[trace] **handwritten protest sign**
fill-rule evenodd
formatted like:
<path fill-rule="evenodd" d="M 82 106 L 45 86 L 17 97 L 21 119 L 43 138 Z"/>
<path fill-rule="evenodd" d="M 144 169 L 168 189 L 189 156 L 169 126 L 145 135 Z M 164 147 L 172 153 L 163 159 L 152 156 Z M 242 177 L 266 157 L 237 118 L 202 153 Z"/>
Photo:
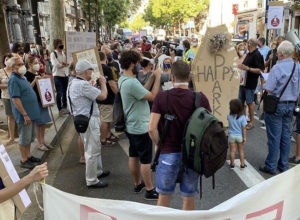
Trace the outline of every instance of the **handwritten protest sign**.
<path fill-rule="evenodd" d="M 227 29 L 225 25 L 209 28 L 208 28 L 192 66 L 193 78 L 193 82 L 195 91 L 202 91 L 208 98 L 212 109 L 212 113 L 227 126 L 227 115 L 229 112 L 229 101 L 238 97 L 239 83 L 240 83 L 238 70 L 237 72 L 238 59 L 236 51 L 231 42 L 229 37 L 223 48 L 215 52 L 211 52 L 211 46 L 212 38 L 219 34 L 228 35 Z"/>
<path fill-rule="evenodd" d="M 50 106 L 54 105 L 56 103 L 55 100 L 54 88 L 53 81 L 52 82 L 51 78 L 42 78 L 37 80 L 37 87 L 39 92 L 40 98 L 42 102 L 42 105 L 44 108 Z"/>
<path fill-rule="evenodd" d="M 67 63 L 70 63 L 72 60 L 72 55 L 74 52 L 81 51 L 86 49 L 95 48 L 96 46 L 96 33 L 94 32 L 68 32 L 68 30 L 65 34 L 66 40 L 66 47 Z"/>
<path fill-rule="evenodd" d="M 99 54 L 97 48 L 92 48 L 94 49 L 89 49 L 81 51 L 76 52 L 72 54 L 74 63 L 76 65 L 77 62 L 82 59 L 85 59 L 92 64 L 96 64 L 97 66 L 97 68 L 95 68 L 93 74 L 92 73 L 92 78 L 90 82 L 93 86 L 96 84 L 96 79 L 97 79 L 101 76 L 99 75 L 104 75 L 103 72 L 102 67 L 100 63 L 100 59 Z"/>

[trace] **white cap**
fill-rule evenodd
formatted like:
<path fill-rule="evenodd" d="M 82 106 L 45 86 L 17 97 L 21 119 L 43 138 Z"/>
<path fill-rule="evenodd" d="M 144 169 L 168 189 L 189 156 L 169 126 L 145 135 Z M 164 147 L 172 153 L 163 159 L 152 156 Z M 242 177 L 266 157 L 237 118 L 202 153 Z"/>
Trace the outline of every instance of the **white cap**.
<path fill-rule="evenodd" d="M 87 60 L 83 59 L 79 61 L 78 61 L 75 68 L 76 73 L 78 73 L 79 74 L 84 72 L 88 70 L 93 70 L 98 67 L 97 66 L 96 64 L 90 64 Z"/>

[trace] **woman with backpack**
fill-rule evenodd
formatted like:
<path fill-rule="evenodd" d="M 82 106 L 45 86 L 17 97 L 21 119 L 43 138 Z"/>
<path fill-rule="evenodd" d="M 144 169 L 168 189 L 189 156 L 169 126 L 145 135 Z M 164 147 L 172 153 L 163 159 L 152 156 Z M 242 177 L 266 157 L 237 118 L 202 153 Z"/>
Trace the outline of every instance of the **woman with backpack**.
<path fill-rule="evenodd" d="M 248 166 L 245 164 L 244 149 L 244 145 L 246 141 L 246 130 L 247 122 L 246 117 L 244 114 L 244 110 L 243 105 L 241 101 L 237 99 L 234 99 L 229 102 L 230 108 L 230 114 L 228 114 L 227 119 L 229 124 L 228 133 L 228 138 L 230 149 L 230 168 L 234 168 L 235 166 L 234 162 L 235 158 L 236 151 L 237 147 L 238 149 L 240 160 L 240 168 L 244 168 Z"/>

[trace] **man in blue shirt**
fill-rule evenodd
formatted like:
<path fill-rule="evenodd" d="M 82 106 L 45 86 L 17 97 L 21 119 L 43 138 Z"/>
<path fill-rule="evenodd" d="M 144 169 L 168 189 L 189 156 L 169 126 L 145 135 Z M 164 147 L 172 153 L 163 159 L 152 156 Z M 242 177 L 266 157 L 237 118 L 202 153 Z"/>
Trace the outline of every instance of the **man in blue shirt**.
<path fill-rule="evenodd" d="M 21 167 L 29 169 L 33 169 L 41 160 L 32 156 L 30 150 L 31 144 L 35 138 L 35 120 L 40 117 L 40 112 L 39 108 L 36 94 L 28 81 L 23 77 L 27 70 L 21 58 L 11 58 L 10 62 L 12 66 L 12 74 L 9 80 L 8 84 L 8 88 L 11 99 L 12 111 L 18 125 L 19 139 L 19 147 L 21 155 Z"/>
<path fill-rule="evenodd" d="M 258 50 L 263 57 L 265 62 L 267 57 L 267 56 L 270 50 L 270 48 L 269 47 L 265 45 L 265 40 L 266 42 L 265 38 L 262 37 L 258 39 Z"/>
<path fill-rule="evenodd" d="M 299 95 L 300 89 L 299 66 L 297 63 L 292 77 L 278 103 L 276 112 L 272 114 L 265 112 L 265 119 L 268 141 L 268 155 L 263 166 L 259 167 L 260 171 L 271 174 L 276 174 L 277 169 L 281 172 L 288 170 L 289 166 L 288 160 L 289 160 L 290 147 L 291 143 L 291 124 L 296 101 Z M 293 71 L 294 63 L 292 58 L 294 51 L 294 47 L 290 41 L 283 41 L 278 48 L 277 53 L 279 61 L 271 70 L 267 81 L 265 85 L 265 88 L 267 92 L 279 98 L 281 92 L 288 81 Z"/>

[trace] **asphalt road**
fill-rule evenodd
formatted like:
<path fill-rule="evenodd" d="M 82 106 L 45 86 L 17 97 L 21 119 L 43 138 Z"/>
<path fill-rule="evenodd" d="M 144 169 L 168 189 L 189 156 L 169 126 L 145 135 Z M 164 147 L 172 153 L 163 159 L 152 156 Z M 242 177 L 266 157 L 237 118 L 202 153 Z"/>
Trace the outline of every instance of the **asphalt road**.
<path fill-rule="evenodd" d="M 85 166 L 78 163 L 79 159 L 79 152 L 76 140 L 77 140 L 76 134 L 67 148 L 65 155 L 60 167 L 54 178 L 53 183 L 54 187 L 73 194 L 90 197 L 99 198 L 132 201 L 155 205 L 157 203 L 152 201 L 147 201 L 143 199 L 144 194 L 133 194 L 133 185 L 128 168 L 128 157 L 124 149 L 128 148 L 122 141 L 123 145 L 116 144 L 113 146 L 102 148 L 102 156 L 104 168 L 111 171 L 111 175 L 102 180 L 109 183 L 108 188 L 98 189 L 88 189 L 85 184 Z M 240 193 L 248 188 L 246 183 L 242 179 L 234 170 L 230 169 L 226 162 L 222 169 L 217 172 L 215 176 L 216 180 L 216 187 L 214 191 L 212 188 L 212 182 L 211 178 L 204 178 L 203 185 L 203 196 L 201 201 L 198 194 L 196 197 L 196 209 L 205 210 L 212 208 L 217 205 Z M 261 122 L 255 121 L 255 128 L 249 131 L 247 135 L 247 142 L 245 146 L 245 154 L 247 162 L 251 164 L 254 168 L 252 174 L 259 175 L 266 179 L 272 176 L 258 172 L 258 167 L 263 164 L 267 154 L 267 141 L 265 129 L 261 128 Z M 177 187 L 176 192 L 172 198 L 171 207 L 181 209 L 181 201 L 180 194 Z M 291 152 L 294 153 L 295 149 L 295 143 L 293 143 Z M 247 173 L 251 170 L 248 166 L 243 172 Z M 241 172 L 239 168 L 234 168 Z M 67 131 L 69 133 L 75 133 Z"/>

